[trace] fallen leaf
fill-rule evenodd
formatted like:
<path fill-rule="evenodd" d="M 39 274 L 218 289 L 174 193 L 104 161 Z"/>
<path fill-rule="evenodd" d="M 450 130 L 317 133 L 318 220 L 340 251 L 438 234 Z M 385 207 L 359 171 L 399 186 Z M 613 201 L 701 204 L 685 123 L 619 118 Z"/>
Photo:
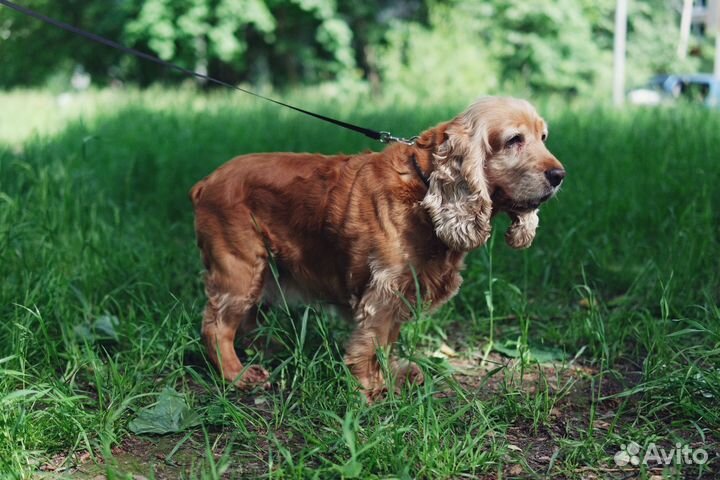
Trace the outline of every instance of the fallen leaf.
<path fill-rule="evenodd" d="M 351 459 L 340 469 L 343 477 L 348 478 L 358 478 L 362 471 L 362 464 L 355 460 Z"/>
<path fill-rule="evenodd" d="M 450 358 L 458 356 L 458 353 L 452 348 L 443 342 L 437 350 L 433 352 L 432 356 L 438 358 Z"/>
<path fill-rule="evenodd" d="M 608 430 L 610 427 L 610 423 L 607 422 L 602 420 L 597 420 L 594 422 L 594 426 L 599 429 Z"/>
<path fill-rule="evenodd" d="M 160 394 L 156 403 L 139 411 L 138 415 L 128 424 L 128 428 L 135 434 L 143 434 L 147 433 L 158 434 L 177 433 L 200 424 L 200 417 L 193 411 L 188 406 L 183 396 L 171 388 L 165 388 Z"/>
<path fill-rule="evenodd" d="M 116 329 L 119 324 L 119 320 L 116 316 L 110 315 L 100 315 L 93 322 L 85 321 L 82 323 L 75 326 L 73 330 L 76 335 L 81 338 L 92 342 L 106 340 L 118 341 L 119 338 Z"/>
<path fill-rule="evenodd" d="M 41 471 L 53 472 L 57 470 L 64 463 L 66 459 L 66 455 L 62 454 L 55 454 L 49 462 L 39 467 Z"/>
<path fill-rule="evenodd" d="M 521 465 L 517 464 L 515 464 L 510 467 L 508 474 L 513 476 L 517 476 L 521 475 L 524 471 Z"/>
<path fill-rule="evenodd" d="M 567 356 L 562 350 L 551 347 L 528 347 L 526 354 L 529 358 L 538 362 L 539 363 L 548 363 L 565 360 Z M 511 358 L 517 358 L 521 356 L 521 353 L 518 348 L 518 342 L 514 340 L 506 340 L 506 341 L 493 344 L 493 349 Z"/>
<path fill-rule="evenodd" d="M 75 460 L 77 464 L 81 464 L 85 463 L 91 459 L 91 457 L 90 452 L 86 450 L 82 452 L 77 455 Z"/>
<path fill-rule="evenodd" d="M 579 300 L 578 305 L 583 308 L 590 309 L 590 308 L 595 306 L 596 302 L 593 300 L 589 298 L 581 298 L 583 299 Z"/>

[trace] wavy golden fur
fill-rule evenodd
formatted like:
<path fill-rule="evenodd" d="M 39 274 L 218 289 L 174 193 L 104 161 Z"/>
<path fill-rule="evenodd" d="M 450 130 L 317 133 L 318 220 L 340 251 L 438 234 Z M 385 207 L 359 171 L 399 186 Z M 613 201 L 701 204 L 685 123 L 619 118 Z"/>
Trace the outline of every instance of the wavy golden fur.
<path fill-rule="evenodd" d="M 197 241 L 207 270 L 205 282 L 208 301 L 201 330 L 211 359 L 226 379 L 243 388 L 268 382 L 268 373 L 259 366 L 243 367 L 233 347 L 236 336 L 254 328 L 259 303 L 271 303 L 279 295 L 269 267 L 270 256 L 275 260 L 282 291 L 296 293 L 303 301 L 320 300 L 338 305 L 357 325 L 348 343 L 345 360 L 370 400 L 386 386 L 376 358 L 376 349 L 390 347 L 398 338 L 401 324 L 411 317 L 410 307 L 419 296 L 425 304 L 435 309 L 457 293 L 462 280 L 460 274 L 466 253 L 486 243 L 491 231 L 491 217 L 504 210 L 513 219 L 505 239 L 512 248 L 526 248 L 532 243 L 538 223 L 537 208 L 557 191 L 565 173 L 561 164 L 546 148 L 547 126 L 528 102 L 512 98 L 483 97 L 460 115 L 423 133 L 414 146 L 394 143 L 381 152 L 331 156 L 287 153 L 249 154 L 232 159 L 193 187 L 190 194 L 195 209 Z M 398 381 L 422 382 L 422 372 L 413 363 L 391 363 Z"/>

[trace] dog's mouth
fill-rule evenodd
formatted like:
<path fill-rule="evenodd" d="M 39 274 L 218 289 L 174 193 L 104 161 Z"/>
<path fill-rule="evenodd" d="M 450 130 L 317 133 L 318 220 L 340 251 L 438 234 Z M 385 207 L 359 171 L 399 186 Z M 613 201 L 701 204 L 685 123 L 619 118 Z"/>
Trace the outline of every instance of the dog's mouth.
<path fill-rule="evenodd" d="M 520 214 L 529 212 L 538 208 L 543 203 L 551 198 L 555 193 L 557 189 L 553 188 L 542 196 L 537 198 L 518 200 L 510 198 L 502 189 L 497 189 L 492 196 L 493 206 L 500 210 Z"/>

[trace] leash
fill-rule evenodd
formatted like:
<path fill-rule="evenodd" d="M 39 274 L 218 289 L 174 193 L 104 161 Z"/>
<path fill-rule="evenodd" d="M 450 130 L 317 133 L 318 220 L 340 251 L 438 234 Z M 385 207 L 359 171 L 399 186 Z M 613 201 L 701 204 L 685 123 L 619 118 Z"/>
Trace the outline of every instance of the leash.
<path fill-rule="evenodd" d="M 377 131 L 349 123 L 319 114 L 270 98 L 198 72 L 190 70 L 157 57 L 122 44 L 72 25 L 54 19 L 29 8 L 21 6 L 9 0 L 0 0 L 0 4 L 28 16 L 71 33 L 78 35 L 95 42 L 113 48 L 122 52 L 160 65 L 170 69 L 178 71 L 188 76 L 199 78 L 218 85 L 245 93 L 338 126 L 361 134 L 372 139 L 386 144 L 396 142 L 414 146 L 417 137 L 405 138 L 397 137 L 386 131 Z"/>

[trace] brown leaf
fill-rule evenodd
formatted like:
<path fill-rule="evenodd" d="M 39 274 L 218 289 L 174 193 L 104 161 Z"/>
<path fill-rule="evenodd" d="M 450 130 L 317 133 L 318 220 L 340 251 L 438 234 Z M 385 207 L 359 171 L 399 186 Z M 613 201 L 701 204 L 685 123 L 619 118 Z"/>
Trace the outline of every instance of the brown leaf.
<path fill-rule="evenodd" d="M 610 426 L 610 423 L 607 422 L 602 420 L 595 420 L 594 425 L 596 428 L 604 430 L 609 430 Z"/>
<path fill-rule="evenodd" d="M 508 472 L 509 475 L 516 476 L 522 475 L 524 471 L 521 465 L 517 464 L 513 464 L 510 468 Z"/>
<path fill-rule="evenodd" d="M 439 348 L 434 352 L 433 352 L 432 356 L 438 358 L 450 358 L 458 356 L 457 352 L 445 343 L 443 342 Z"/>
<path fill-rule="evenodd" d="M 51 458 L 49 462 L 43 465 L 38 468 L 42 471 L 53 472 L 57 470 L 64 463 L 67 458 L 65 454 L 56 454 Z"/>

